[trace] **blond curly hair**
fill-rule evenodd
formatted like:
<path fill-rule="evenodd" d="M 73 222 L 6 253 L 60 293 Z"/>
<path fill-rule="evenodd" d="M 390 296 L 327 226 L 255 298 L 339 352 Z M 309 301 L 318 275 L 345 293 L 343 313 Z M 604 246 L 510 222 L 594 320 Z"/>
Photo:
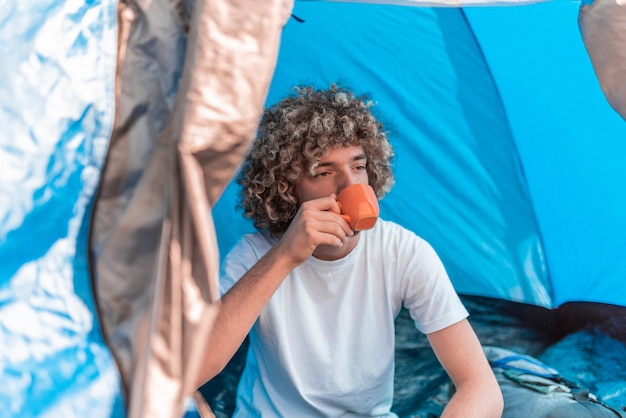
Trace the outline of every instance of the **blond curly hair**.
<path fill-rule="evenodd" d="M 373 104 L 367 95 L 357 96 L 348 89 L 332 84 L 327 90 L 317 90 L 310 86 L 295 86 L 292 94 L 265 110 L 259 126 L 257 137 L 243 162 L 237 182 L 241 187 L 241 198 L 239 206 L 244 210 L 244 216 L 252 219 L 257 229 L 278 237 L 284 233 L 295 215 L 299 205 L 295 192 L 295 185 L 306 175 L 311 174 L 316 163 L 328 152 L 337 147 L 362 146 L 367 158 L 366 169 L 370 184 L 380 200 L 389 190 L 395 181 L 390 163 L 394 153 L 381 123 L 370 110 Z"/>

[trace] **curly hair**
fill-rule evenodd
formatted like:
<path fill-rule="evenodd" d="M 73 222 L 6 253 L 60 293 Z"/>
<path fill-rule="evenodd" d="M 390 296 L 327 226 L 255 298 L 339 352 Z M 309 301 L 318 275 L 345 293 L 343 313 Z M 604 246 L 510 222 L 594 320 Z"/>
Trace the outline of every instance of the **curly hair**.
<path fill-rule="evenodd" d="M 285 232 L 301 203 L 296 200 L 295 185 L 307 174 L 312 174 L 316 164 L 330 150 L 338 147 L 361 146 L 367 158 L 366 169 L 370 184 L 380 200 L 390 189 L 395 181 L 390 163 L 394 154 L 381 122 L 376 119 L 371 110 L 373 104 L 367 95 L 357 96 L 348 89 L 333 84 L 326 90 L 317 90 L 309 86 L 295 86 L 291 95 L 265 110 L 260 123 L 257 137 L 243 162 L 237 182 L 241 187 L 241 199 L 240 204 L 245 216 L 252 219 L 257 229 L 278 237 Z"/>

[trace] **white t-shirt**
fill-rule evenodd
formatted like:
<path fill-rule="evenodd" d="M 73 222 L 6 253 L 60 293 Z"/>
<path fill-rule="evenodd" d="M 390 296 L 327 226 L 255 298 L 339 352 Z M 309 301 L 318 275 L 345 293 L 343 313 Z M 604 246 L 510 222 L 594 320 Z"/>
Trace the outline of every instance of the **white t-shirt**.
<path fill-rule="evenodd" d="M 245 368 L 238 387 L 235 417 L 395 417 L 390 411 L 393 400 L 394 361 L 395 344 L 394 320 L 403 305 L 408 309 L 419 331 L 427 334 L 443 329 L 467 317 L 468 313 L 460 301 L 438 256 L 427 242 L 410 231 L 394 223 L 379 219 L 373 229 L 362 232 L 357 246 L 344 258 L 333 261 L 324 261 L 311 257 L 290 273 L 267 304 L 250 332 L 250 343 Z M 229 254 L 222 265 L 221 290 L 223 294 L 277 242 L 258 233 L 244 236 Z"/>

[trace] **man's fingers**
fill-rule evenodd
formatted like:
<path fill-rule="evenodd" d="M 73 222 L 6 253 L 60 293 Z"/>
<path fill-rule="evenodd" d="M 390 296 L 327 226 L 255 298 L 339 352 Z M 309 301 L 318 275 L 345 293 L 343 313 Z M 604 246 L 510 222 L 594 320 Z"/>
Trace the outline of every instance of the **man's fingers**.
<path fill-rule="evenodd" d="M 339 204 L 336 199 L 336 195 L 334 193 L 329 196 L 307 201 L 300 205 L 305 208 L 316 209 L 320 211 L 327 211 L 339 214 L 341 213 L 341 209 Z"/>
<path fill-rule="evenodd" d="M 305 209 L 302 213 L 302 222 L 307 223 L 309 227 L 320 232 L 334 235 L 343 241 L 346 236 L 353 236 L 354 233 L 347 222 L 342 217 L 335 213 L 327 211 L 321 211 L 313 209 Z"/>

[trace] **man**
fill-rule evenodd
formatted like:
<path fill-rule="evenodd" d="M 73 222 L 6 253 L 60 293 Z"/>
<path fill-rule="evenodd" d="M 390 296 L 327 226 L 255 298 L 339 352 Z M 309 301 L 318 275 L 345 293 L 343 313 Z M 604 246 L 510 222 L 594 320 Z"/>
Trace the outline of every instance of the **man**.
<path fill-rule="evenodd" d="M 250 327 L 250 346 L 239 386 L 235 416 L 293 417 L 348 416 L 392 416 L 394 365 L 394 320 L 403 306 L 407 307 L 418 329 L 427 335 L 433 350 L 455 385 L 455 392 L 441 417 L 486 418 L 502 415 L 502 396 L 480 344 L 467 319 L 468 314 L 456 294 L 438 256 L 427 242 L 397 224 L 379 219 L 371 230 L 354 232 L 342 217 L 335 196 L 350 184 L 369 184 L 380 199 L 394 184 L 390 160 L 394 154 L 381 124 L 372 114 L 369 101 L 333 84 L 327 91 L 304 87 L 264 112 L 257 138 L 243 164 L 238 181 L 242 188 L 241 206 L 260 232 L 243 237 L 223 262 L 221 282 L 225 312 L 231 312 L 226 320 L 220 322 L 224 352 L 234 352 Z"/>

